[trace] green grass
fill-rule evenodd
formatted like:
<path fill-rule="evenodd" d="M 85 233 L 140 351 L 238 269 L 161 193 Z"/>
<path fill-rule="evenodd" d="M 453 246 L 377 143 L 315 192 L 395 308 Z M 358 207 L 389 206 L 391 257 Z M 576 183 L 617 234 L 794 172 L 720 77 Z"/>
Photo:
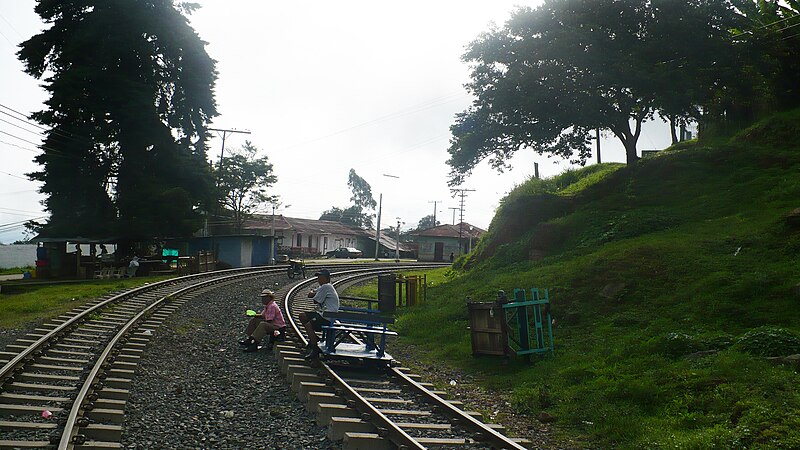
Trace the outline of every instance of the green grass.
<path fill-rule="evenodd" d="M 762 122 L 722 140 L 683 143 L 634 167 L 602 165 L 569 172 L 549 180 L 531 180 L 508 195 L 474 253 L 456 261 L 459 272 L 441 271 L 444 281 L 429 288 L 427 304 L 401 311 L 396 326 L 403 337 L 422 349 L 422 359 L 446 363 L 480 375 L 486 385 L 508 393 L 516 410 L 534 417 L 543 410 L 557 417 L 557 435 L 600 448 L 796 448 L 800 446 L 800 375 L 795 367 L 769 364 L 764 357 L 800 353 L 800 296 L 797 291 L 800 262 L 800 229 L 786 225 L 785 214 L 800 205 L 800 111 L 793 111 Z M 556 356 L 533 361 L 513 360 L 507 366 L 490 357 L 472 358 L 465 298 L 492 302 L 498 289 L 550 288 L 555 326 Z"/>
<path fill-rule="evenodd" d="M 98 298 L 110 292 L 127 289 L 162 280 L 169 277 L 154 277 L 150 278 L 139 278 L 112 280 L 98 280 L 72 284 L 59 284 L 39 287 L 17 294 L 6 294 L 0 293 L 0 328 L 14 328 L 23 327 L 33 321 L 39 320 L 44 317 L 54 317 L 64 313 L 84 303 L 88 299 Z"/>
<path fill-rule="evenodd" d="M 33 273 L 35 269 L 33 266 L 29 266 L 25 267 L 4 268 L 0 268 L 0 275 L 9 275 L 22 274 L 26 271 Z"/>

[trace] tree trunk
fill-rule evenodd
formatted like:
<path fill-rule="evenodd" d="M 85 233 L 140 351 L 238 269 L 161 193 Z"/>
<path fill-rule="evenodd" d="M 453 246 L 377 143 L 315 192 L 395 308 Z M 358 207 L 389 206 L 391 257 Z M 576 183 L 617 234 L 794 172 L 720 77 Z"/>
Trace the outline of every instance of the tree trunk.
<path fill-rule="evenodd" d="M 677 127 L 675 116 L 670 115 L 669 118 L 670 130 L 672 142 L 672 146 L 678 143 L 679 142 L 678 137 L 676 133 L 676 125 Z"/>
<path fill-rule="evenodd" d="M 626 162 L 629 166 L 637 163 L 639 159 L 637 152 L 637 141 L 632 139 L 624 141 L 626 156 Z"/>

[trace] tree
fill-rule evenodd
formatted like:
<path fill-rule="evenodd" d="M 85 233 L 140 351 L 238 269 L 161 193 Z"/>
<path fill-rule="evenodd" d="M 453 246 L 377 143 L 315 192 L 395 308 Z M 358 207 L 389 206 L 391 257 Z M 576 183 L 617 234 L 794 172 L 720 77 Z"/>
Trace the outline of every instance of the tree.
<path fill-rule="evenodd" d="M 438 220 L 434 222 L 434 215 L 432 214 L 424 217 L 419 220 L 416 230 L 422 231 L 427 229 L 432 228 L 441 224 Z"/>
<path fill-rule="evenodd" d="M 689 51 L 664 39 L 672 19 L 661 1 L 642 0 L 622 1 L 547 0 L 537 9 L 519 8 L 502 29 L 494 29 L 484 34 L 471 44 L 463 59 L 472 64 L 471 82 L 466 87 L 476 98 L 468 110 L 457 115 L 449 147 L 450 185 L 459 185 L 480 161 L 487 158 L 494 168 L 502 170 L 508 166 L 506 162 L 519 148 L 530 148 L 541 154 L 548 153 L 582 163 L 591 155 L 591 135 L 595 129 L 608 130 L 623 143 L 628 164 L 637 162 L 637 144 L 643 122 L 651 118 L 669 96 L 687 89 L 679 83 L 691 81 L 688 77 L 679 77 L 672 83 L 666 83 L 670 72 L 684 70 L 668 62 L 691 52 L 708 40 L 721 39 L 724 31 L 713 18 L 692 29 L 685 30 L 680 42 L 695 42 Z M 704 17 L 713 4 L 720 3 L 717 9 L 724 9 L 725 3 L 712 0 L 684 0 L 678 3 L 691 10 L 692 17 Z M 694 56 L 684 64 L 701 64 L 706 69 L 712 62 Z M 688 110 L 697 99 L 688 98 L 674 110 Z"/>
<path fill-rule="evenodd" d="M 258 149 L 250 141 L 246 141 L 241 150 L 232 152 L 229 156 L 223 157 L 217 171 L 222 204 L 232 212 L 234 225 L 239 232 L 245 219 L 253 214 L 262 204 L 275 202 L 278 198 L 267 194 L 267 188 L 271 186 L 277 181 L 277 177 L 273 174 L 273 165 L 268 162 L 268 157 L 257 157 Z"/>
<path fill-rule="evenodd" d="M 35 10 L 50 27 L 21 44 L 18 54 L 28 74 L 41 79 L 50 95 L 46 110 L 33 114 L 33 118 L 48 127 L 41 154 L 35 159 L 42 169 L 28 176 L 43 183 L 41 190 L 47 197 L 44 204 L 51 216 L 41 232 L 52 235 L 120 235 L 130 239 L 187 235 L 199 227 L 201 206 L 213 200 L 214 187 L 210 166 L 206 160 L 207 123 L 216 113 L 213 89 L 216 77 L 214 62 L 205 51 L 205 44 L 189 25 L 188 21 L 171 0 L 39 0 Z M 193 5 L 181 3 L 180 8 L 191 13 Z"/>
<path fill-rule="evenodd" d="M 777 109 L 793 108 L 800 104 L 800 87 L 797 82 L 800 72 L 800 36 L 797 31 L 800 24 L 800 0 L 777 1 L 773 0 L 731 0 L 741 21 L 734 34 L 738 43 L 746 48 L 742 51 L 747 57 L 741 61 L 740 81 L 749 82 L 748 88 L 726 93 L 722 99 L 726 105 L 742 105 L 752 113 L 767 112 Z"/>
<path fill-rule="evenodd" d="M 362 178 L 351 168 L 348 178 L 348 184 L 353 194 L 350 199 L 353 205 L 347 208 L 342 208 L 334 207 L 322 213 L 320 220 L 331 220 L 350 224 L 361 228 L 368 229 L 372 227 L 372 216 L 369 211 L 374 210 L 377 204 L 372 195 L 371 187 L 367 181 Z"/>

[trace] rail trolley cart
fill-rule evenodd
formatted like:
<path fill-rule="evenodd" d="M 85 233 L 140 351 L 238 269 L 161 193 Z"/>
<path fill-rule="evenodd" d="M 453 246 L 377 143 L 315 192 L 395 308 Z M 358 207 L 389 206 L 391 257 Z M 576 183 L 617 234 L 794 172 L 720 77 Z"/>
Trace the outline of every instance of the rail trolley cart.
<path fill-rule="evenodd" d="M 304 278 L 306 278 L 306 267 L 304 261 L 301 259 L 289 259 L 289 266 L 287 269 L 287 274 L 290 279 L 293 279 L 296 275 L 300 275 Z"/>
<path fill-rule="evenodd" d="M 386 341 L 388 336 L 396 336 L 397 333 L 388 329 L 387 325 L 394 323 L 394 318 L 381 315 L 380 311 L 361 308 L 342 307 L 338 312 L 324 314 L 332 323 L 328 326 L 323 326 L 323 341 L 319 342 L 320 355 L 321 359 L 390 366 L 394 360 L 386 351 Z"/>

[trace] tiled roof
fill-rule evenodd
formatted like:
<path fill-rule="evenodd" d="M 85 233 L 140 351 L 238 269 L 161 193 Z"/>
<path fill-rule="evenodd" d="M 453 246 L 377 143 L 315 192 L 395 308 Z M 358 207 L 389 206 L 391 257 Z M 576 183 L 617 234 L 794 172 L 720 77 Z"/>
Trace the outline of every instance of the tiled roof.
<path fill-rule="evenodd" d="M 465 223 L 452 225 L 450 224 L 441 225 L 422 231 L 413 234 L 422 237 L 443 237 L 458 238 L 460 229 L 462 237 L 469 237 L 478 238 L 487 231 L 476 227 L 464 222 Z"/>
<path fill-rule="evenodd" d="M 298 233 L 321 235 L 327 234 L 369 236 L 369 231 L 350 225 L 337 222 L 321 220 L 307 219 L 288 217 L 281 215 L 275 215 L 275 231 L 291 230 Z M 272 224 L 272 215 L 255 215 L 245 221 L 242 228 L 248 230 L 256 229 L 271 230 Z"/>

